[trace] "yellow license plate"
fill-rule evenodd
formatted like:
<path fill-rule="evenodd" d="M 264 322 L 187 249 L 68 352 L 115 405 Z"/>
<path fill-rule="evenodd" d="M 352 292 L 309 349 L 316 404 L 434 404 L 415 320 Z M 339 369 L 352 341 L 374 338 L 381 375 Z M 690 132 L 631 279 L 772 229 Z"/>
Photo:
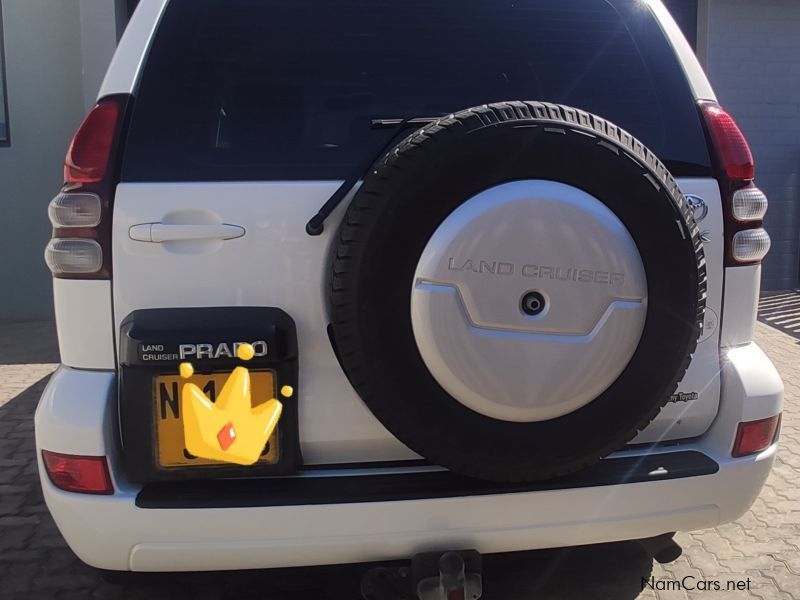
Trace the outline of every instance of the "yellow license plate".
<path fill-rule="evenodd" d="M 180 412 L 180 395 L 181 385 L 188 381 L 198 385 L 210 399 L 215 400 L 230 373 L 217 373 L 215 374 L 197 374 L 186 380 L 177 375 L 168 375 L 158 376 L 153 379 L 153 391 L 156 426 L 156 451 L 159 465 L 163 467 L 177 467 L 223 465 L 228 463 L 191 456 L 185 448 L 183 418 Z M 275 397 L 275 379 L 272 371 L 250 371 L 252 406 L 257 406 Z M 272 434 L 257 464 L 274 464 L 278 462 L 280 448 L 278 438 L 279 425 Z"/>

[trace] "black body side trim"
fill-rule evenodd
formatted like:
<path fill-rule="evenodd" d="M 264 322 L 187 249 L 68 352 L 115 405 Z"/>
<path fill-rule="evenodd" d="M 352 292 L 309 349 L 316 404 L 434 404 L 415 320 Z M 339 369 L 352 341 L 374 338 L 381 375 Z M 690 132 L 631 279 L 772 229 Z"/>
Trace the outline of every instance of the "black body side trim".
<path fill-rule="evenodd" d="M 408 473 L 393 475 L 374 475 L 315 477 L 300 477 L 175 482 L 157 482 L 146 485 L 137 496 L 136 504 L 138 508 L 167 509 L 262 507 L 377 502 L 503 494 L 614 485 L 709 475 L 718 472 L 719 466 L 715 461 L 699 451 L 683 451 L 655 455 L 609 458 L 576 474 L 547 481 L 528 483 L 500 483 L 469 478 L 447 471 Z"/>

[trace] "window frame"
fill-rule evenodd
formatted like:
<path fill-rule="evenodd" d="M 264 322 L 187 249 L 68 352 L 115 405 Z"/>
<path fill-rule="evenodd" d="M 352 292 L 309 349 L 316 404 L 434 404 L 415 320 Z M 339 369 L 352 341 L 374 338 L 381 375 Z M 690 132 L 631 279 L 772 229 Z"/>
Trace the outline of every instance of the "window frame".
<path fill-rule="evenodd" d="M 5 59 L 6 55 L 5 50 L 5 44 L 3 22 L 3 12 L 2 3 L 0 0 L 0 86 L 2 89 L 3 102 L 0 104 L 0 108 L 3 112 L 5 124 L 5 136 L 0 138 L 0 147 L 7 147 L 11 146 L 10 121 L 8 102 L 8 91 L 6 75 Z"/>

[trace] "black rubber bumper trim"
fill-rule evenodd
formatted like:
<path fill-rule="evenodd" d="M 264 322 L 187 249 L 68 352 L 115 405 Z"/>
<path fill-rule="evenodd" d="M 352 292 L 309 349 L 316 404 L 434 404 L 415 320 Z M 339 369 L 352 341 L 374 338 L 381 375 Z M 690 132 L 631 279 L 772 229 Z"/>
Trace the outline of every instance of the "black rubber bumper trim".
<path fill-rule="evenodd" d="M 469 478 L 447 471 L 370 475 L 271 478 L 224 480 L 155 482 L 146 485 L 136 497 L 136 507 L 159 509 L 266 507 L 378 502 L 505 494 L 614 485 L 628 483 L 651 482 L 715 474 L 720 466 L 703 453 L 696 451 L 681 451 L 654 455 L 608 458 L 576 474 L 543 482 L 527 483 L 500 483 Z"/>

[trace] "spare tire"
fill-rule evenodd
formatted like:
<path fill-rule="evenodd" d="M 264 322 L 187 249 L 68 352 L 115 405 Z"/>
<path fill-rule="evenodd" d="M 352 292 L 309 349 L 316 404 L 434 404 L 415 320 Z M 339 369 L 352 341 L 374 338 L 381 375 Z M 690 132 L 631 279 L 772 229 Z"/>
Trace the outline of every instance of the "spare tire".
<path fill-rule="evenodd" d="M 532 481 L 563 475 L 590 465 L 626 444 L 657 415 L 684 375 L 702 329 L 706 283 L 702 243 L 691 210 L 672 176 L 652 152 L 616 125 L 579 109 L 537 102 L 506 102 L 467 109 L 427 125 L 402 141 L 377 162 L 350 203 L 334 244 L 329 285 L 332 334 L 343 368 L 362 399 L 386 428 L 416 453 L 457 473 L 493 480 Z"/>

